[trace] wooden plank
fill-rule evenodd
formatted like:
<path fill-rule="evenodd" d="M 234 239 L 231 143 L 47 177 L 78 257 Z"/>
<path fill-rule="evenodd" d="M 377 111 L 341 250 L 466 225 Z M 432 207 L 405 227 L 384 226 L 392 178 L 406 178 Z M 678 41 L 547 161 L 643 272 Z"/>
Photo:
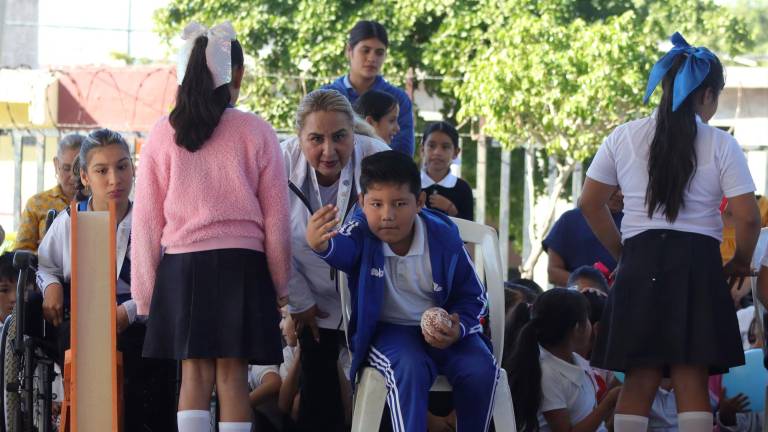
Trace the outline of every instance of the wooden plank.
<path fill-rule="evenodd" d="M 72 210 L 72 275 L 72 369 L 72 432 L 98 432 L 118 430 L 117 401 L 115 307 L 115 277 L 114 217 L 108 212 L 78 212 Z"/>

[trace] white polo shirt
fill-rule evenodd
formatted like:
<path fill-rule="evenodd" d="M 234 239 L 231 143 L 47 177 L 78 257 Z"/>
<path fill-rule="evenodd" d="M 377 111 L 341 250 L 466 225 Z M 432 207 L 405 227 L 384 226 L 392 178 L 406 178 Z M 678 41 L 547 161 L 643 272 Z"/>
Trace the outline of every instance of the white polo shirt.
<path fill-rule="evenodd" d="M 544 412 L 562 409 L 567 409 L 572 426 L 587 417 L 597 406 L 596 395 L 598 387 L 591 373 L 589 363 L 577 353 L 573 353 L 573 363 L 569 363 L 556 357 L 540 345 L 540 361 L 542 373 L 542 397 L 538 417 L 541 432 L 547 432 L 552 431 L 543 415 Z M 602 423 L 596 431 L 603 432 L 608 431 Z"/>
<path fill-rule="evenodd" d="M 680 208 L 676 221 L 670 223 L 658 209 L 649 219 L 645 202 L 648 179 L 648 166 L 649 150 L 655 132 L 656 120 L 655 115 L 626 123 L 616 128 L 601 145 L 586 174 L 590 178 L 604 184 L 620 186 L 624 197 L 624 215 L 621 225 L 622 241 L 651 229 L 666 229 L 703 234 L 721 241 L 723 226 L 719 208 L 723 196 L 728 198 L 756 191 L 744 153 L 736 140 L 726 132 L 706 124 L 697 116 L 697 134 L 695 139 L 696 169 L 683 193 L 684 206 Z"/>
<path fill-rule="evenodd" d="M 434 306 L 433 291 L 439 288 L 434 288 L 426 231 L 423 220 L 418 215 L 415 219 L 413 240 L 408 253 L 404 256 L 400 256 L 394 253 L 386 243 L 382 245 L 385 258 L 384 274 L 385 282 L 385 289 L 379 321 L 400 325 L 419 326 L 421 320 L 421 316 L 426 309 Z"/>
<path fill-rule="evenodd" d="M 248 369 L 248 382 L 250 391 L 254 390 L 262 384 L 264 377 L 270 373 L 279 374 L 279 370 L 277 365 L 250 365 Z"/>

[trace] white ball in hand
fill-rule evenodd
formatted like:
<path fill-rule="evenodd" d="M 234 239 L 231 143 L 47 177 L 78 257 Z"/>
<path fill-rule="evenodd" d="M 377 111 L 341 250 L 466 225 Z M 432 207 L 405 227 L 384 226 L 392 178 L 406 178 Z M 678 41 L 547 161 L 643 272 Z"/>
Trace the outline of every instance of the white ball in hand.
<path fill-rule="evenodd" d="M 428 309 L 422 314 L 421 321 L 421 328 L 424 333 L 434 337 L 439 334 L 439 328 L 443 326 L 450 328 L 453 324 L 447 311 L 439 307 L 433 307 Z"/>

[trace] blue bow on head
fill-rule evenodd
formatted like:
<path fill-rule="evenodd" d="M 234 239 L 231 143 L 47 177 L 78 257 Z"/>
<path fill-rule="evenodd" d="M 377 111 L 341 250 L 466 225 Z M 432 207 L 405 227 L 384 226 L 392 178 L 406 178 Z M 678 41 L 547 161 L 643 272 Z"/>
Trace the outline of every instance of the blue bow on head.
<path fill-rule="evenodd" d="M 697 88 L 708 75 L 710 68 L 710 61 L 717 60 L 716 56 L 705 47 L 694 47 L 688 44 L 680 33 L 675 32 L 670 39 L 674 47 L 654 65 L 650 73 L 643 102 L 647 103 L 654 90 L 672 66 L 678 55 L 686 54 L 687 58 L 684 63 L 679 69 L 674 80 L 673 99 L 672 111 L 676 111 L 689 94 Z"/>

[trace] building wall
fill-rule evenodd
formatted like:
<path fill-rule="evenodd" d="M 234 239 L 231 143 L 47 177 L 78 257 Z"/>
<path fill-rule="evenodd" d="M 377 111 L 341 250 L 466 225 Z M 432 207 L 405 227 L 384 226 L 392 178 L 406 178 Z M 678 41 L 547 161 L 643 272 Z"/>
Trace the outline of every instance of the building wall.
<path fill-rule="evenodd" d="M 2 30 L 0 52 L 0 66 L 7 68 L 25 67 L 34 69 L 38 67 L 38 30 L 39 0 L 0 0 L 0 11 L 5 11 L 5 17 L 4 24 L 0 24 Z"/>

